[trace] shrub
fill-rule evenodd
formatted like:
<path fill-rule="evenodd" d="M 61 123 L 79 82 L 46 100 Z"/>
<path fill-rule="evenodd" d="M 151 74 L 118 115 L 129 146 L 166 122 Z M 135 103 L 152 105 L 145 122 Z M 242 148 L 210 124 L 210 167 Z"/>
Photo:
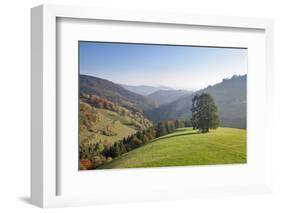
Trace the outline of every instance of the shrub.
<path fill-rule="evenodd" d="M 81 161 L 80 159 L 80 164 L 81 164 L 80 168 L 83 167 L 81 168 L 88 169 L 93 169 L 94 168 L 93 163 L 91 160 L 87 159 L 83 159 Z"/>

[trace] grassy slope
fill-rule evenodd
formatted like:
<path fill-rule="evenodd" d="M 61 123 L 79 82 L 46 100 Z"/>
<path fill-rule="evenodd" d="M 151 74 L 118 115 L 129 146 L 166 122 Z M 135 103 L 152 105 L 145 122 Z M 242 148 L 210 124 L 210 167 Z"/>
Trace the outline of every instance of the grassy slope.
<path fill-rule="evenodd" d="M 207 134 L 198 134 L 197 131 L 189 128 L 183 128 L 174 133 L 155 139 L 152 143 L 134 150 L 116 159 L 100 168 L 100 169 L 109 168 L 126 168 L 149 167 L 173 166 L 196 165 L 217 164 L 246 163 L 246 130 L 230 128 L 221 128 L 214 130 Z"/>
<path fill-rule="evenodd" d="M 94 128 L 96 131 L 100 131 L 105 130 L 108 125 L 112 125 L 113 132 L 115 132 L 118 134 L 115 136 L 107 136 L 100 133 L 96 133 L 92 132 L 84 131 L 80 133 L 80 137 L 81 141 L 84 141 L 84 139 L 89 138 L 90 143 L 97 143 L 97 142 L 106 140 L 110 143 L 113 143 L 118 141 L 130 135 L 135 133 L 137 131 L 135 126 L 130 126 L 123 123 L 130 122 L 131 122 L 132 119 L 126 116 L 121 117 L 116 113 L 108 110 L 102 109 L 96 109 L 96 112 L 100 118 L 100 119 L 101 120 L 94 124 Z"/>

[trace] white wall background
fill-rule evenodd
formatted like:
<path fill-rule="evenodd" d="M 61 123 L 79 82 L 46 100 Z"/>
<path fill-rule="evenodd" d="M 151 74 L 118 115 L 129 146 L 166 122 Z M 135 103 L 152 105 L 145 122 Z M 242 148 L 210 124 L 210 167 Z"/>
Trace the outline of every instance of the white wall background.
<path fill-rule="evenodd" d="M 1 96 L 0 111 L 0 163 L 1 167 L 0 178 L 0 212 L 36 212 L 41 210 L 29 204 L 30 152 L 30 41 L 30 8 L 43 3 L 70 4 L 75 5 L 78 1 L 70 0 L 43 1 L 35 0 L 7 0 L 1 2 L 0 13 L 0 24 L 1 28 L 0 35 L 0 92 Z M 85 6 L 90 6 L 160 11 L 165 12 L 182 12 L 194 14 L 206 14 L 259 17 L 269 17 L 275 19 L 275 95 L 275 110 L 275 129 L 280 129 L 281 125 L 278 121 L 281 117 L 277 109 L 281 109 L 281 64 L 279 60 L 281 53 L 281 6 L 278 0 L 211 0 L 191 0 L 171 0 L 167 1 L 161 0 L 110 0 L 80 0 L 78 5 Z M 274 193 L 270 195 L 249 196 L 203 199 L 194 199 L 181 201 L 129 204 L 74 208 L 66 210 L 69 212 L 86 211 L 96 212 L 98 211 L 107 212 L 217 212 L 236 212 L 281 212 L 281 207 L 280 203 L 281 197 L 281 138 L 278 131 L 273 134 L 272 147 L 272 167 L 274 171 Z M 46 211 L 59 212 L 67 209 L 54 209 Z"/>

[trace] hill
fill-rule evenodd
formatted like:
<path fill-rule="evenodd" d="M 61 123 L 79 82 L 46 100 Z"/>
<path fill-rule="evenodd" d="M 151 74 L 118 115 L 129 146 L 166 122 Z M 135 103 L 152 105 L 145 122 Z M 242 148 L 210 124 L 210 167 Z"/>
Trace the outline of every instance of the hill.
<path fill-rule="evenodd" d="M 80 97 L 80 138 L 80 143 L 83 144 L 104 143 L 111 144 L 120 140 L 128 136 L 133 134 L 139 130 L 143 130 L 151 126 L 152 124 L 149 120 L 145 118 L 141 112 L 132 112 L 127 109 L 105 99 L 96 96 L 90 95 L 90 97 L 88 98 L 84 96 Z"/>
<path fill-rule="evenodd" d="M 175 166 L 198 165 L 225 164 L 246 163 L 246 130 L 230 128 L 221 128 L 214 130 L 207 134 L 198 134 L 197 131 L 190 128 L 183 128 L 174 133 L 155 139 L 152 143 L 136 149 L 123 155 L 104 165 L 97 169 L 124 168 L 133 168 L 154 167 Z"/>
<path fill-rule="evenodd" d="M 119 105 L 129 109 L 138 111 L 147 110 L 151 109 L 155 107 L 155 104 L 151 101 L 150 101 L 145 97 L 141 95 L 132 92 L 125 89 L 121 86 L 110 81 L 103 79 L 91 76 L 84 75 L 80 75 L 79 83 L 80 89 L 80 93 L 91 94 L 104 98 L 105 98 L 112 102 L 119 104 Z"/>
<path fill-rule="evenodd" d="M 184 90 L 158 90 L 154 92 L 153 93 L 148 95 L 147 98 L 153 101 L 156 101 L 161 107 L 161 105 L 165 105 L 170 103 L 178 99 L 184 95 L 191 94 L 192 92 Z"/>
<path fill-rule="evenodd" d="M 80 81 L 80 86 L 79 125 L 79 149 L 80 169 L 93 169 L 106 162 L 111 161 L 111 157 L 105 154 L 112 151 L 114 144 L 119 144 L 123 139 L 134 134 L 138 131 L 144 130 L 152 126 L 152 122 L 144 116 L 142 108 L 148 104 L 144 97 L 130 92 L 111 82 L 101 79 L 94 78 L 87 76 L 82 76 L 83 81 Z"/>
<path fill-rule="evenodd" d="M 155 109 L 148 110 L 145 112 L 148 117 L 155 122 L 158 122 L 162 120 L 176 119 L 180 117 L 189 118 L 191 115 L 191 110 L 192 98 L 194 94 L 203 92 L 210 93 L 213 97 L 218 107 L 219 112 L 221 121 L 221 126 L 225 127 L 246 128 L 246 111 L 247 105 L 246 101 L 247 85 L 247 74 L 242 76 L 234 76 L 229 79 L 224 79 L 219 83 L 201 90 L 197 91 L 192 94 L 185 95 L 173 102 Z"/>
<path fill-rule="evenodd" d="M 120 85 L 124 88 L 130 91 L 141 95 L 146 96 L 155 92 L 159 90 L 169 90 L 172 89 L 167 87 L 161 86 L 151 86 L 141 85 L 137 86 L 129 85 Z"/>

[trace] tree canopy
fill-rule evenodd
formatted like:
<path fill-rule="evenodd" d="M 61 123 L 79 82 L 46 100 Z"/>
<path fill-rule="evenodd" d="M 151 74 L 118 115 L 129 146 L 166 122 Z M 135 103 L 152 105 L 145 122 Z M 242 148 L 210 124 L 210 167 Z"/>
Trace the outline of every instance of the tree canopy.
<path fill-rule="evenodd" d="M 213 98 L 210 94 L 206 93 L 201 93 L 203 94 L 196 94 L 192 99 L 192 105 L 191 109 L 192 113 L 191 123 L 194 129 L 198 129 L 203 133 L 209 132 L 209 129 L 215 129 L 219 126 L 220 122 L 219 116 L 218 109 Z"/>

